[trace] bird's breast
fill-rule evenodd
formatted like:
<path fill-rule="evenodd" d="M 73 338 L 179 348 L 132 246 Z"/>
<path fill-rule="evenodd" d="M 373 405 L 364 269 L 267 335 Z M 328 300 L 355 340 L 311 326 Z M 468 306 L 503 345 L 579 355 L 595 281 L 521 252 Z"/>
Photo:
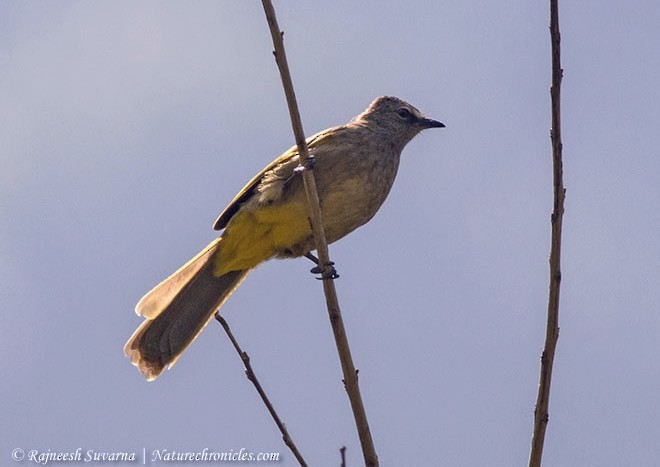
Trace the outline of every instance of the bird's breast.
<path fill-rule="evenodd" d="M 361 160 L 342 171 L 342 176 L 334 177 L 332 183 L 320 186 L 322 209 L 326 236 L 329 242 L 334 242 L 370 220 L 384 202 L 393 184 L 398 166 L 398 157 L 396 158 L 375 158 L 371 160 Z"/>

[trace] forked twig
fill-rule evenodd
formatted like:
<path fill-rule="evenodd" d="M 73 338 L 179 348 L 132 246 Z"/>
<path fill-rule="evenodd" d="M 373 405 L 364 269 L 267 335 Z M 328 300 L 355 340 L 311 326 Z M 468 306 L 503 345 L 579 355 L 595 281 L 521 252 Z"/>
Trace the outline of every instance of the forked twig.
<path fill-rule="evenodd" d="M 560 91 L 563 72 L 560 59 L 560 36 L 558 12 L 558 0 L 550 0 L 550 29 L 552 49 L 552 76 L 551 97 L 552 119 L 551 138 L 552 148 L 554 205 L 551 217 L 551 247 L 549 263 L 550 269 L 550 280 L 545 344 L 541 359 L 540 379 L 536 405 L 534 413 L 534 428 L 531 445 L 529 467 L 540 467 L 541 463 L 545 434 L 548 421 L 548 412 L 552 372 L 556 346 L 559 334 L 559 328 L 558 323 L 561 274 L 560 264 L 562 223 L 564 208 L 565 190 L 563 182 L 563 170 L 560 107 Z"/>
<path fill-rule="evenodd" d="M 221 324 L 244 364 L 247 379 L 251 381 L 278 427 L 281 433 L 284 442 L 294 455 L 302 467 L 307 467 L 306 463 L 289 434 L 284 424 L 279 417 L 257 378 L 251 365 L 249 355 L 244 351 L 241 348 L 230 329 L 229 325 L 219 312 L 216 312 L 215 317 L 217 321 Z"/>
<path fill-rule="evenodd" d="M 322 277 L 328 312 L 342 368 L 344 385 L 352 408 L 366 466 L 371 467 L 378 466 L 378 461 L 360 393 L 357 378 L 357 374 L 352 360 L 335 288 L 330 272 L 331 266 L 323 225 L 316 183 L 313 172 L 313 158 L 309 155 L 289 70 L 282 38 L 283 33 L 279 28 L 273 6 L 270 0 L 262 0 L 262 2 L 274 45 L 274 55 L 281 76 L 299 156 L 305 188 L 314 237 L 321 270 L 325 270 Z"/>

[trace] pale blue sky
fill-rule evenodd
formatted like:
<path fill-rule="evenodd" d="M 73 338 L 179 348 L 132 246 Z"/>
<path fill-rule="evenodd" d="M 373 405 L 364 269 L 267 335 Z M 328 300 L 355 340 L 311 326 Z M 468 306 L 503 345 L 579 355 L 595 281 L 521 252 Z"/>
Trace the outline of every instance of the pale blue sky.
<path fill-rule="evenodd" d="M 139 2 L 25 2 L 10 0 L 0 3 L 0 158 L 0 353 L 4 377 L 0 383 L 0 463 L 10 466 L 12 449 L 119 451 L 153 449 L 281 451 L 283 466 L 296 466 L 219 326 L 212 322 L 172 369 L 148 384 L 122 354 L 122 345 L 141 321 L 132 310 L 141 296 L 213 239 L 212 221 L 250 177 L 293 143 L 290 126 L 260 1 Z M 526 466 L 545 325 L 551 198 L 548 2 L 507 2 L 276 2 L 307 134 L 351 119 L 380 94 L 398 95 L 448 126 L 419 136 L 405 149 L 398 177 L 387 203 L 369 224 L 330 248 L 342 278 L 336 283 L 381 465 Z M 660 456 L 660 96 L 660 5 L 652 1 L 612 4 L 588 1 L 560 3 L 564 69 L 563 110 L 566 204 L 559 347 L 555 367 L 544 466 L 652 466 Z M 270 262 L 252 273 L 223 310 L 309 465 L 338 466 L 340 446 L 347 445 L 349 465 L 360 465 L 361 458 L 319 283 L 308 272 L 308 260 Z"/>

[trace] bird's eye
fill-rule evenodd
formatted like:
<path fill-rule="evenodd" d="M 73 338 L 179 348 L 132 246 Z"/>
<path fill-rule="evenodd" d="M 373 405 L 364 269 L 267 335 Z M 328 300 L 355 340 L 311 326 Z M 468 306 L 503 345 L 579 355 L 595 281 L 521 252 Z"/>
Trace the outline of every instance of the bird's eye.
<path fill-rule="evenodd" d="M 408 119 L 410 115 L 410 111 L 409 110 L 405 108 L 402 108 L 397 111 L 398 116 L 403 119 Z"/>

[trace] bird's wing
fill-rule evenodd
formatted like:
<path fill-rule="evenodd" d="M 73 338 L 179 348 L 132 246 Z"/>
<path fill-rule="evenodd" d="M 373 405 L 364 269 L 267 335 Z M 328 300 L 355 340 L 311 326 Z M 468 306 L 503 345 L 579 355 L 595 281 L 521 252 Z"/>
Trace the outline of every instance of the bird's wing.
<path fill-rule="evenodd" d="M 287 163 L 298 156 L 297 146 L 294 146 L 273 161 L 250 180 L 241 190 L 217 218 L 214 224 L 214 230 L 221 230 L 225 228 L 230 220 L 240 208 L 242 204 L 248 200 L 254 193 L 266 174 L 279 166 Z M 341 131 L 341 127 L 336 127 L 318 133 L 307 139 L 307 144 L 310 151 L 328 142 L 337 131 Z"/>

